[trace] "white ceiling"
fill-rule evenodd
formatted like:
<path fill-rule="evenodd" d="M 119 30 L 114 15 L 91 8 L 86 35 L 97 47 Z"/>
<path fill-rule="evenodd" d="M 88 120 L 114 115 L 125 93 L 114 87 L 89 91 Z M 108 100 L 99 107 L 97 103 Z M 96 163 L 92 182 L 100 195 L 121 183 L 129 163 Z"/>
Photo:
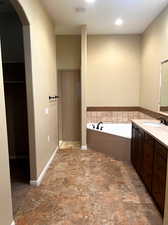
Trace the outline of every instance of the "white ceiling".
<path fill-rule="evenodd" d="M 80 25 L 87 24 L 88 28 L 88 33 L 93 34 L 121 34 L 138 33 L 142 33 L 153 20 L 166 6 L 168 4 L 168 0 L 97 0 L 93 3 L 88 3 L 84 0 L 41 0 L 54 20 L 56 25 L 56 34 L 71 34 L 80 32 Z M 119 16 L 124 20 L 124 24 L 118 28 L 114 23 Z M 84 12 L 76 12 L 75 8 L 84 8 L 87 10 Z"/>

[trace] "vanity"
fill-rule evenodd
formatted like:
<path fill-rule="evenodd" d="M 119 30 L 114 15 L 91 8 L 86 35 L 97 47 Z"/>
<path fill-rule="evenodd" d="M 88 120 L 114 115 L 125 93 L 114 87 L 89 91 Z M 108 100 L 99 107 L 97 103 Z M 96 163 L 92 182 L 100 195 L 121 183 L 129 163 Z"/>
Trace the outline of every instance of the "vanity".
<path fill-rule="evenodd" d="M 145 185 L 148 191 L 153 198 L 156 204 L 162 215 L 164 214 L 165 197 L 166 185 L 167 165 L 168 145 L 168 126 L 163 125 L 157 120 L 148 121 L 144 120 L 132 120 L 132 130 L 131 153 L 131 161 L 134 167 L 141 179 Z"/>

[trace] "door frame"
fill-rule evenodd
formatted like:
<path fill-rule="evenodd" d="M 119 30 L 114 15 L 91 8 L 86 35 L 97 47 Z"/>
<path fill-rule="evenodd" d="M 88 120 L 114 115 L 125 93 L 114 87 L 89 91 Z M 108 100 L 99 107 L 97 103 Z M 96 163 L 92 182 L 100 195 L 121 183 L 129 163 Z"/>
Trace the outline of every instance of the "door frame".
<path fill-rule="evenodd" d="M 57 85 L 58 91 L 60 90 L 60 86 L 59 86 L 61 83 L 61 79 L 59 77 L 59 76 L 61 77 L 62 72 L 71 72 L 76 71 L 80 73 L 80 80 L 81 78 L 81 69 L 79 68 L 75 68 L 73 69 L 58 69 L 57 72 L 57 78 L 58 82 Z M 60 129 L 59 125 L 60 125 L 59 121 L 60 117 L 59 106 L 58 107 L 58 142 L 61 141 L 60 145 L 62 144 L 63 140 L 59 140 L 60 136 L 59 131 L 60 133 Z M 62 138 L 63 136 L 63 123 L 61 120 L 62 132 L 61 130 L 62 134 Z M 62 100 L 62 96 L 58 96 L 60 97 L 59 99 L 60 103 Z M 82 117 L 80 120 L 80 127 L 82 122 Z M 81 108 L 82 106 L 82 99 L 81 100 Z M 81 88 L 81 95 L 82 93 L 82 86 Z M 62 110 L 61 108 L 61 112 L 62 114 Z M 62 117 L 61 115 L 61 119 L 62 121 Z M 62 90 L 61 93 L 62 95 Z M 60 94 L 59 92 L 58 95 Z M 59 102 L 58 105 L 60 104 Z M 59 79 L 60 81 L 59 83 Z M 82 98 L 82 96 L 80 97 Z M 81 129 L 80 130 L 81 132 Z M 80 141 L 81 143 L 81 140 Z"/>
<path fill-rule="evenodd" d="M 35 130 L 35 124 L 34 107 L 34 103 L 33 82 L 32 68 L 31 47 L 31 43 L 30 24 L 25 12 L 24 11 L 18 0 L 10 0 L 10 2 L 19 17 L 22 24 L 23 30 L 23 34 L 24 52 L 25 72 L 26 89 L 27 99 L 27 109 L 28 123 L 29 153 L 30 176 L 30 181 L 36 179 L 37 177 L 36 156 L 36 151 Z"/>
<path fill-rule="evenodd" d="M 62 101 L 61 103 L 62 99 L 62 96 L 61 83 L 62 82 L 61 79 L 62 70 L 59 70 L 58 68 L 57 73 L 57 86 L 58 94 L 59 98 L 57 106 L 58 118 L 58 129 L 57 127 L 58 133 L 58 143 L 59 147 L 60 147 L 63 141 L 62 138 L 62 134 L 61 135 L 60 132 L 61 129 L 61 134 L 62 132 L 63 134 L 62 127 Z M 61 140 L 60 138 L 61 136 Z"/>

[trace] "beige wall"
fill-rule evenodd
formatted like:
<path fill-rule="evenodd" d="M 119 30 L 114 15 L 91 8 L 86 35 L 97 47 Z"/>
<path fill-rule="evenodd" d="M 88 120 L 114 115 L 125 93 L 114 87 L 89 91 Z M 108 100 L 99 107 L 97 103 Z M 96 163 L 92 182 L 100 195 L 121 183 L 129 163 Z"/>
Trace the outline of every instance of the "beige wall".
<path fill-rule="evenodd" d="M 167 59 L 168 59 L 168 8 L 166 8 L 153 22 L 144 33 L 142 37 L 142 64 L 141 87 L 141 106 L 155 111 L 158 111 L 159 107 L 160 97 L 160 83 L 161 61 Z M 168 182 L 167 180 L 167 188 L 166 205 L 165 214 L 164 225 L 168 225 Z"/>
<path fill-rule="evenodd" d="M 31 0 L 27 1 L 23 0 L 18 0 L 21 6 L 24 10 L 30 23 L 30 48 L 31 46 L 32 71 L 30 70 L 30 77 L 32 72 L 33 96 L 35 125 L 35 152 L 36 168 L 34 168 L 35 173 L 33 175 L 32 179 L 37 179 L 37 178 L 53 153 L 57 146 L 57 105 L 54 103 L 50 104 L 48 100 L 49 95 L 57 95 L 56 64 L 56 47 L 54 31 L 54 26 L 38 0 Z M 1 149 L 0 156 L 1 165 L 0 184 L 0 198 L 3 203 L 0 207 L 0 220 L 3 225 L 10 225 L 12 221 L 11 198 L 10 183 L 8 159 L 8 154 L 7 135 L 5 117 L 4 92 L 2 78 L 2 71 L 0 66 L 0 112 L 1 110 L 0 127 L 1 131 L 0 136 Z M 49 108 L 49 114 L 45 115 L 45 108 Z M 48 144 L 48 134 L 50 137 L 50 141 Z M 29 122 L 33 124 L 33 120 Z M 25 27 L 24 30 L 28 30 Z M 1 66 L 1 59 L 0 64 Z"/>
<path fill-rule="evenodd" d="M 2 69 L 1 50 L 1 45 L 0 47 L 0 110 L 1 114 L 0 119 L 0 128 L 1 132 L 0 133 L 0 144 L 1 148 L 0 153 L 0 163 L 1 167 L 0 172 L 0 197 L 1 201 L 0 208 L 0 223 L 4 225 L 10 225 L 12 222 L 12 211 L 10 182 L 9 165 L 8 149 L 7 136 L 6 117 L 5 105 L 4 96 L 3 80 Z"/>
<path fill-rule="evenodd" d="M 86 85 L 87 91 L 87 106 L 138 106 L 139 104 L 140 75 L 140 35 L 94 35 L 88 37 L 88 72 Z"/>
<path fill-rule="evenodd" d="M 168 62 L 163 64 L 162 63 L 161 74 L 161 81 L 160 96 L 160 106 L 168 106 Z"/>
<path fill-rule="evenodd" d="M 58 35 L 56 36 L 57 54 L 57 68 L 60 69 L 80 69 L 81 65 L 81 39 L 80 35 Z"/>
<path fill-rule="evenodd" d="M 84 150 L 88 149 L 87 148 L 87 134 L 86 130 L 87 116 L 87 110 L 86 93 L 87 89 L 86 88 L 87 85 L 86 84 L 88 69 L 87 71 L 88 65 L 88 50 L 87 52 L 88 40 L 87 27 L 86 25 L 82 25 L 81 30 L 81 148 Z"/>
<path fill-rule="evenodd" d="M 146 31 L 144 33 L 142 37 L 142 65 L 141 88 L 141 106 L 155 111 L 158 111 L 158 106 L 160 99 L 160 77 L 161 61 L 165 59 L 168 59 L 168 50 L 167 52 L 168 46 L 168 7 L 160 16 L 156 18 Z"/>
<path fill-rule="evenodd" d="M 49 95 L 57 95 L 57 87 L 56 64 L 56 47 L 54 31 L 54 27 L 52 23 L 47 14 L 41 5 L 40 0 L 31 0 L 27 1 L 23 0 L 18 0 L 23 8 L 28 19 L 30 24 L 30 38 L 32 66 L 32 74 L 33 94 L 34 108 L 35 130 L 35 136 L 36 158 L 36 173 L 33 178 L 34 180 L 38 177 L 54 151 L 58 145 L 57 140 L 57 103 L 49 103 L 48 99 Z M 47 107 L 49 110 L 49 115 L 45 114 L 45 110 Z M 48 142 L 48 136 L 50 136 L 50 142 Z"/>

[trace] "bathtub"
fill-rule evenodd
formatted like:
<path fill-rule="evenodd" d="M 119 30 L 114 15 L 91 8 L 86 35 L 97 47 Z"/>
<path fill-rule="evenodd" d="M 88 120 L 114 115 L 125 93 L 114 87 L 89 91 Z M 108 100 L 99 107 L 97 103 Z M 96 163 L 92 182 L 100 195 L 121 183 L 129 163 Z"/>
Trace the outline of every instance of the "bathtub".
<path fill-rule="evenodd" d="M 113 158 L 117 160 L 124 161 L 130 161 L 130 153 L 131 139 L 132 127 L 131 123 L 104 123 L 103 126 L 103 130 L 98 130 L 93 128 L 93 124 L 96 128 L 97 124 L 89 123 L 87 125 L 87 143 L 89 148 L 109 155 Z"/>

